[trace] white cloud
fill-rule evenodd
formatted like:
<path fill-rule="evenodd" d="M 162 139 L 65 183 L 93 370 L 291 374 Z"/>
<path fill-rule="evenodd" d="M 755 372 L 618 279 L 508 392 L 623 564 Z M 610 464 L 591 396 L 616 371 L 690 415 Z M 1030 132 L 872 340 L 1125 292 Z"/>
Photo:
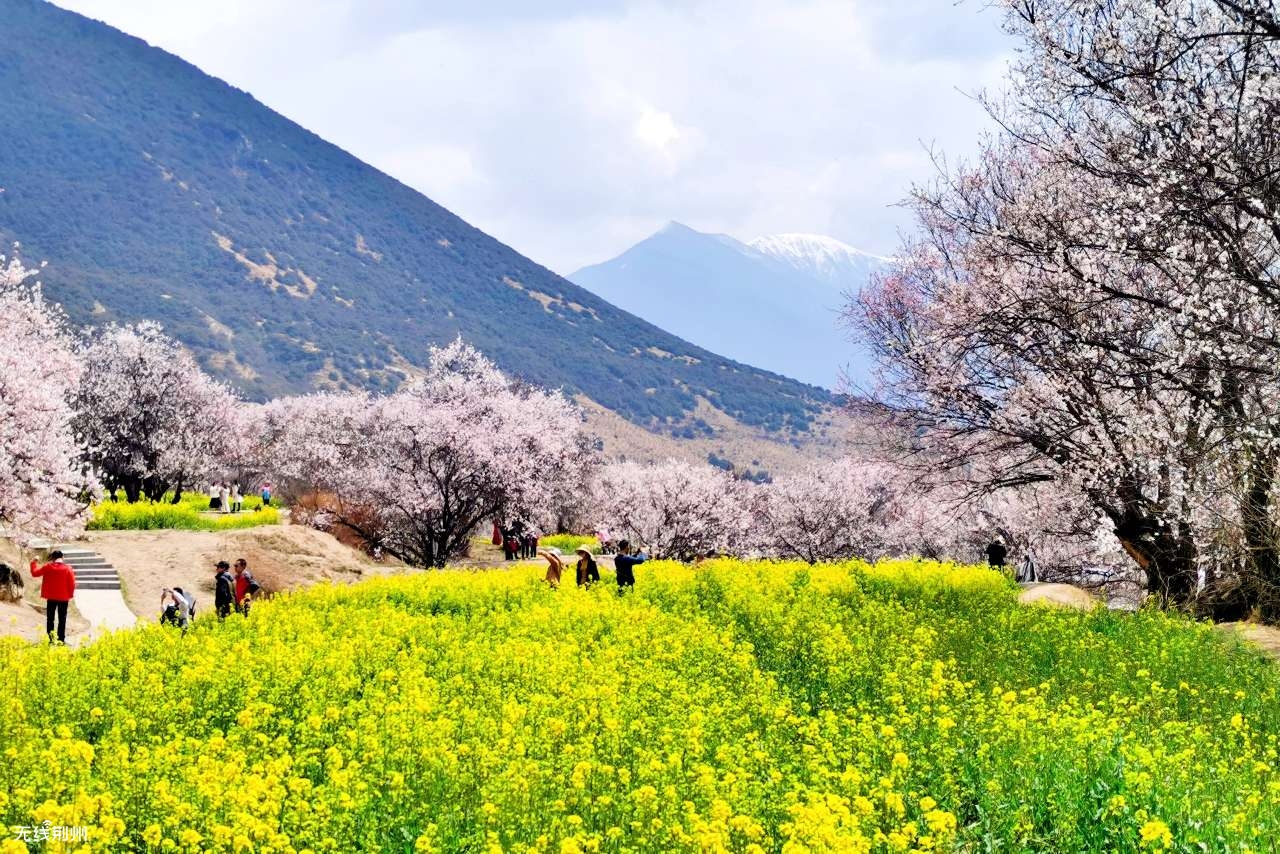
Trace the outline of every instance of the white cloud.
<path fill-rule="evenodd" d="M 394 0 L 215 0 L 179 4 L 153 0 L 58 0 L 66 7 L 100 18 L 179 54 L 423 192 L 478 226 L 562 273 L 611 256 L 671 219 L 744 237 L 779 231 L 824 232 L 877 253 L 891 254 L 907 215 L 893 205 L 932 170 L 924 148 L 933 144 L 953 155 L 970 153 L 987 119 L 968 94 L 997 83 L 1007 50 L 996 19 L 976 0 L 720 0 L 479 0 L 467 6 Z"/>
<path fill-rule="evenodd" d="M 681 134 L 671 114 L 649 107 L 643 107 L 634 125 L 634 136 L 643 144 L 659 151 L 665 151 L 680 138 Z"/>

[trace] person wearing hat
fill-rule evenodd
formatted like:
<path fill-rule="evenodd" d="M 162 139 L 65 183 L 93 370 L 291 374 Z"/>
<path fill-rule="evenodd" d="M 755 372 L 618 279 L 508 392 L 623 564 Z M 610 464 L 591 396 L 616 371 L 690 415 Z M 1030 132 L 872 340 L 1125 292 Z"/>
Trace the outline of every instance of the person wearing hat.
<path fill-rule="evenodd" d="M 235 592 L 235 582 L 230 571 L 230 564 L 224 560 L 217 563 L 215 567 L 216 571 L 214 582 L 215 598 L 215 610 L 219 619 L 224 619 L 229 616 L 236 603 Z"/>
<path fill-rule="evenodd" d="M 42 578 L 40 596 L 46 600 L 46 632 L 52 643 L 54 639 L 55 621 L 57 630 L 56 641 L 65 644 L 66 626 L 69 602 L 74 596 L 76 581 L 73 569 L 62 561 L 63 553 L 56 549 L 50 556 L 50 562 L 40 567 L 35 559 L 31 561 L 30 570 L 33 578 Z"/>
<path fill-rule="evenodd" d="M 589 550 L 584 547 L 579 547 L 574 551 L 578 558 L 576 566 L 577 584 L 581 587 L 590 587 L 591 584 L 600 580 L 599 570 L 597 564 Z"/>
<path fill-rule="evenodd" d="M 545 581 L 553 590 L 558 589 L 563 571 L 563 563 L 560 557 L 558 550 L 553 549 L 539 550 L 538 554 L 548 561 L 548 569 L 545 576 Z"/>

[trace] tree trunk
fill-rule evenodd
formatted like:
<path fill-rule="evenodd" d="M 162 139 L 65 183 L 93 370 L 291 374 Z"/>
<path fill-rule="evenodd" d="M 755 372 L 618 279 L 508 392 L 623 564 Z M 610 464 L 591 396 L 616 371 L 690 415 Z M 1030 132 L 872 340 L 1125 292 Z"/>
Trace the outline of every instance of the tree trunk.
<path fill-rule="evenodd" d="M 1242 529 L 1247 550 L 1245 573 L 1242 583 L 1245 604 L 1267 622 L 1274 622 L 1280 615 L 1280 545 L 1277 541 L 1278 532 L 1272 513 L 1272 493 L 1274 485 L 1276 464 L 1275 459 L 1268 457 L 1255 462 L 1250 471 L 1250 483 L 1242 507 Z"/>
<path fill-rule="evenodd" d="M 1157 596 L 1163 606 L 1184 607 L 1190 605 L 1196 596 L 1198 578 L 1195 543 L 1180 526 L 1161 525 L 1159 519 L 1127 507 L 1123 512 L 1108 511 L 1114 526 L 1114 532 L 1125 550 L 1146 573 L 1148 592 Z"/>

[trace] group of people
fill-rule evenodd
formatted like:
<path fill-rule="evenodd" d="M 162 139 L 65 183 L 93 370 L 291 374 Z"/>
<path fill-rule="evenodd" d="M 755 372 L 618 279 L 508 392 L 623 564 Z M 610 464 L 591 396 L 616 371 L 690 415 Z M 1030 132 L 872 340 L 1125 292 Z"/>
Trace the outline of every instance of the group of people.
<path fill-rule="evenodd" d="M 214 586 L 215 590 L 215 610 L 220 620 L 224 619 L 234 611 L 248 617 L 253 596 L 261 590 L 261 586 L 249 570 L 245 558 L 235 560 L 233 575 L 231 565 L 224 561 L 217 562 L 215 566 Z"/>
<path fill-rule="evenodd" d="M 537 531 L 520 520 L 516 520 L 507 526 L 494 522 L 493 544 L 502 546 L 505 560 L 530 559 L 537 556 L 539 536 Z"/>
<path fill-rule="evenodd" d="M 238 483 L 215 483 L 208 489 L 209 503 L 209 510 L 214 511 L 220 511 L 224 513 L 237 513 L 243 510 L 244 501 L 242 492 Z M 260 495 L 264 507 L 270 506 L 272 498 L 271 483 L 264 483 L 261 489 Z"/>
<path fill-rule="evenodd" d="M 65 644 L 69 605 L 75 594 L 76 580 L 74 569 L 63 560 L 64 553 L 54 549 L 45 565 L 33 560 L 30 565 L 31 576 L 42 580 L 40 594 L 46 602 L 46 633 L 52 641 Z M 224 619 L 234 611 L 247 617 L 254 597 L 262 588 L 248 568 L 247 561 L 240 557 L 233 566 L 224 560 L 215 565 L 215 611 L 220 619 Z M 160 623 L 187 628 L 195 617 L 196 599 L 194 592 L 176 586 L 162 588 Z M 0 564 L 0 575 L 9 583 L 21 587 L 21 577 L 7 565 Z"/>
<path fill-rule="evenodd" d="M 1014 580 L 1018 583 L 1032 583 L 1044 580 L 1032 550 L 1029 546 L 1014 571 Z M 1007 563 L 1008 557 L 1008 549 L 1001 538 L 996 538 L 985 549 L 988 564 L 994 568 L 1003 570 Z"/>
<path fill-rule="evenodd" d="M 648 556 L 641 552 L 632 550 L 627 540 L 620 540 L 614 559 L 617 586 L 619 594 L 635 586 L 634 567 L 646 561 Z M 576 559 L 574 568 L 577 587 L 588 588 L 600 580 L 599 568 L 594 556 L 586 547 L 580 547 L 575 550 Z M 548 561 L 548 568 L 545 578 L 548 585 L 555 589 L 559 587 L 566 565 L 560 554 L 554 550 L 543 550 L 536 553 Z"/>
<path fill-rule="evenodd" d="M 225 619 L 234 612 L 248 617 L 253 598 L 262 588 L 250 571 L 244 557 L 236 560 L 233 566 L 224 560 L 215 563 L 214 590 L 214 609 L 219 619 Z M 185 630 L 194 618 L 196 601 L 194 594 L 179 587 L 163 589 L 161 595 L 161 623 L 175 625 Z"/>

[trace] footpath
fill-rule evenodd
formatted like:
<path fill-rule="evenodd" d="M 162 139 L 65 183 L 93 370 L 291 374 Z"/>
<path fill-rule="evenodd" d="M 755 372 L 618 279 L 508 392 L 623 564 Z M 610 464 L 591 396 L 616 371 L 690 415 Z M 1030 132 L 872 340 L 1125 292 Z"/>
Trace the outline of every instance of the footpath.
<path fill-rule="evenodd" d="M 106 560 L 94 551 L 70 544 L 56 545 L 42 543 L 37 546 L 51 552 L 54 548 L 63 552 L 63 561 L 73 568 L 76 576 L 75 606 L 89 626 L 89 631 L 78 635 L 69 641 L 77 646 L 87 638 L 107 630 L 114 630 L 133 627 L 138 619 L 124 601 L 119 574 Z"/>

